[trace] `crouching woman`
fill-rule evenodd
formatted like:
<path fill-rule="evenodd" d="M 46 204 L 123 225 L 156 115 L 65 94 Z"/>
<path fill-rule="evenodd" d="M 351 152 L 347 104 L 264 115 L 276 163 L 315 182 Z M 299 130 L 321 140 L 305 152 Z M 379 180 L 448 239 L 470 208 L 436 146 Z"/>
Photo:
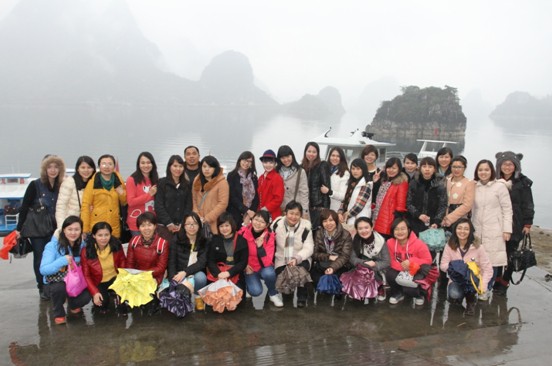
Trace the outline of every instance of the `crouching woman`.
<path fill-rule="evenodd" d="M 78 314 L 82 312 L 81 308 L 91 300 L 91 296 L 86 289 L 75 297 L 71 297 L 67 294 L 64 279 L 69 266 L 80 264 L 80 256 L 81 250 L 84 245 L 82 241 L 82 232 L 83 224 L 79 217 L 75 216 L 69 216 L 64 220 L 58 240 L 53 236 L 51 240 L 46 246 L 42 258 L 40 266 L 40 274 L 44 276 L 45 292 L 50 296 L 53 306 L 53 312 L 55 324 L 62 324 L 66 323 L 66 313 L 63 304 L 67 301 L 70 314 Z"/>

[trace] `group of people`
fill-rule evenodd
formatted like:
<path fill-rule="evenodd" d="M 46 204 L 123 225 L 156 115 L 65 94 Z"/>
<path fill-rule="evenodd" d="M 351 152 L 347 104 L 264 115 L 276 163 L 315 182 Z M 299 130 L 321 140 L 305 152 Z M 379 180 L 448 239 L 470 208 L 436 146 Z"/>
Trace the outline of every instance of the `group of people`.
<path fill-rule="evenodd" d="M 483 293 L 478 296 L 448 279 L 448 299 L 456 303 L 466 299 L 466 314 L 473 314 L 477 299 L 486 301 L 490 290 L 505 296 L 512 273 L 507 258 L 531 227 L 534 214 L 531 181 L 521 173 L 521 155 L 509 151 L 496 153 L 496 167 L 490 160 L 481 160 L 476 165 L 473 178 L 466 176 L 467 160 L 446 147 L 438 151 L 436 158 L 425 157 L 419 161 L 415 154 L 407 154 L 403 161 L 395 157 L 388 159 L 382 170 L 377 166 L 378 150 L 370 144 L 349 164 L 342 149 L 334 146 L 328 153 L 328 161 L 322 160 L 318 143 L 308 142 L 300 164 L 290 146 L 281 146 L 277 151 L 267 150 L 259 157 L 264 172 L 258 174 L 254 155 L 249 150 L 239 155 L 234 169 L 226 175 L 214 155 L 201 158 L 198 147 L 188 145 L 183 156 L 173 154 L 167 164 L 165 177 L 159 178 L 156 161 L 150 152 L 139 153 L 134 173 L 125 181 L 117 170 L 113 155 L 101 155 L 96 164 L 88 155 L 77 158 L 74 176 L 65 177 L 65 164 L 59 156 L 49 155 L 42 160 L 40 177 L 28 186 L 20 211 L 17 236 L 24 226 L 28 212 L 38 205 L 45 206 L 56 224 L 48 236 L 30 238 L 34 255 L 34 271 L 41 299 L 51 299 L 56 324 L 66 323 L 65 301 L 70 313 L 80 313 L 83 306 L 92 300 L 99 312 L 106 312 L 113 301 L 123 315 L 128 309 L 109 289 L 122 267 L 150 271 L 159 286 L 165 277 L 192 287 L 194 292 L 219 279 L 231 281 L 252 296 L 260 296 L 265 283 L 272 305 L 283 307 L 282 279 L 290 270 L 303 279 L 297 286 L 297 307 L 306 307 L 310 282 L 315 290 L 324 276 L 337 276 L 344 283 L 344 292 L 354 298 L 369 297 L 395 305 L 409 295 L 416 305 L 423 305 L 436 279 L 436 266 L 446 273 L 452 260 L 475 261 L 481 270 Z M 61 280 L 70 266 L 81 265 L 88 287 L 77 297 L 68 296 Z M 441 228 L 450 233 L 439 264 L 435 262 L 436 254 L 417 236 L 426 230 Z M 355 297 L 346 291 L 345 281 L 353 278 L 358 270 L 375 290 Z M 127 230 L 131 234 L 126 254 L 120 241 Z M 200 296 L 195 296 L 196 309 L 205 307 Z"/>

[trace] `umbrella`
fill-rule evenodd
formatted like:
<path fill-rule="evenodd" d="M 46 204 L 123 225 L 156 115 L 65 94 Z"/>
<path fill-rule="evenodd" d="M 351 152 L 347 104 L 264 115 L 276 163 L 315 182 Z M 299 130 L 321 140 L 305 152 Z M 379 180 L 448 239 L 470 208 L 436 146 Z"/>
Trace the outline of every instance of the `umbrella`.
<path fill-rule="evenodd" d="M 132 269 L 124 269 L 120 268 L 117 276 L 113 284 L 108 288 L 115 291 L 121 298 L 121 302 L 127 301 L 130 307 L 136 307 L 149 303 L 152 299 L 157 287 L 157 283 L 152 275 L 152 271 L 143 271 Z"/>
<path fill-rule="evenodd" d="M 9 257 L 9 251 L 15 246 L 17 242 L 16 231 L 14 230 L 4 238 L 3 245 L 3 246 L 0 250 L 0 258 L 7 260 Z"/>
<path fill-rule="evenodd" d="M 161 307 L 165 308 L 178 317 L 184 317 L 189 313 L 193 312 L 194 307 L 192 304 L 192 295 L 190 289 L 183 284 L 178 283 L 177 281 L 171 280 L 168 287 L 158 293 Z"/>
<path fill-rule="evenodd" d="M 215 312 L 223 313 L 224 310 L 233 311 L 242 300 L 243 292 L 240 288 L 231 281 L 224 279 L 220 279 L 199 290 L 198 293 L 206 304 L 212 306 Z"/>
<path fill-rule="evenodd" d="M 302 287 L 307 283 L 312 282 L 311 276 L 306 269 L 300 266 L 291 266 L 287 265 L 283 271 L 278 275 L 276 283 L 276 289 L 280 292 L 285 294 L 289 294 L 293 292 L 296 287 Z"/>
<path fill-rule="evenodd" d="M 343 273 L 340 278 L 343 287 L 342 291 L 352 298 L 358 300 L 369 298 L 375 298 L 378 292 L 378 288 L 382 283 L 376 279 L 374 270 L 358 264 L 355 269 L 351 271 Z"/>
<path fill-rule="evenodd" d="M 426 291 L 427 300 L 429 301 L 431 299 L 432 291 L 432 287 L 436 282 L 439 277 L 439 271 L 435 265 L 422 265 L 420 271 L 426 271 L 429 266 L 429 271 L 425 277 L 421 279 L 414 279 L 414 282 L 418 283 L 422 290 Z"/>
<path fill-rule="evenodd" d="M 342 292 L 342 286 L 337 275 L 333 274 L 327 275 L 328 274 L 321 276 L 315 291 L 322 293 L 326 293 L 332 295 L 340 295 Z"/>

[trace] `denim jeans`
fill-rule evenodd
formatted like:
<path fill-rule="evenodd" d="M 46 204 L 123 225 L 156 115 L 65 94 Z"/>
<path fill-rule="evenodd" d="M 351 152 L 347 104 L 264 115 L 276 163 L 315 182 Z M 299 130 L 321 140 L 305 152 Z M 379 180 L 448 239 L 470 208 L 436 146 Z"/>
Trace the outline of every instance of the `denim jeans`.
<path fill-rule="evenodd" d="M 206 274 L 202 271 L 198 271 L 193 275 L 194 277 L 194 292 L 198 293 L 197 292 L 198 290 L 206 286 L 208 281 L 207 280 Z"/>
<path fill-rule="evenodd" d="M 44 250 L 46 245 L 51 241 L 51 237 L 41 237 L 37 238 L 32 238 L 30 239 L 33 250 L 33 267 L 38 288 L 42 290 L 44 283 L 43 277 L 40 272 L 40 267 Z"/>
<path fill-rule="evenodd" d="M 448 296 L 451 299 L 455 300 L 459 300 L 461 301 L 465 296 L 465 292 L 463 286 L 458 284 L 454 282 L 451 282 L 448 286 L 447 290 Z"/>
<path fill-rule="evenodd" d="M 259 272 L 254 272 L 250 274 L 245 274 L 245 279 L 247 290 L 251 296 L 255 297 L 261 295 L 263 290 L 261 280 L 262 279 L 264 280 L 268 290 L 269 296 L 273 296 L 278 293 L 275 287 L 276 279 L 276 274 L 273 266 L 261 268 Z"/>

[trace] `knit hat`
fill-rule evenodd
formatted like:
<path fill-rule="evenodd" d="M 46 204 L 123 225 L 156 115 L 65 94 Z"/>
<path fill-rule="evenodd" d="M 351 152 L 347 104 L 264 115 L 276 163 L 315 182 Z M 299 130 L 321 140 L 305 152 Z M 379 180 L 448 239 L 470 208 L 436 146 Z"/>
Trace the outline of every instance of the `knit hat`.
<path fill-rule="evenodd" d="M 261 161 L 269 160 L 273 160 L 276 161 L 276 155 L 274 151 L 270 149 L 267 149 L 260 158 Z"/>
<path fill-rule="evenodd" d="M 514 174 L 514 178 L 518 179 L 520 175 L 521 171 L 521 161 L 523 157 L 522 153 L 516 154 L 511 151 L 506 151 L 504 152 L 498 152 L 495 156 L 497 160 L 496 165 L 496 170 L 499 177 L 502 177 L 501 166 L 506 161 L 510 161 L 514 164 L 515 168 Z"/>

